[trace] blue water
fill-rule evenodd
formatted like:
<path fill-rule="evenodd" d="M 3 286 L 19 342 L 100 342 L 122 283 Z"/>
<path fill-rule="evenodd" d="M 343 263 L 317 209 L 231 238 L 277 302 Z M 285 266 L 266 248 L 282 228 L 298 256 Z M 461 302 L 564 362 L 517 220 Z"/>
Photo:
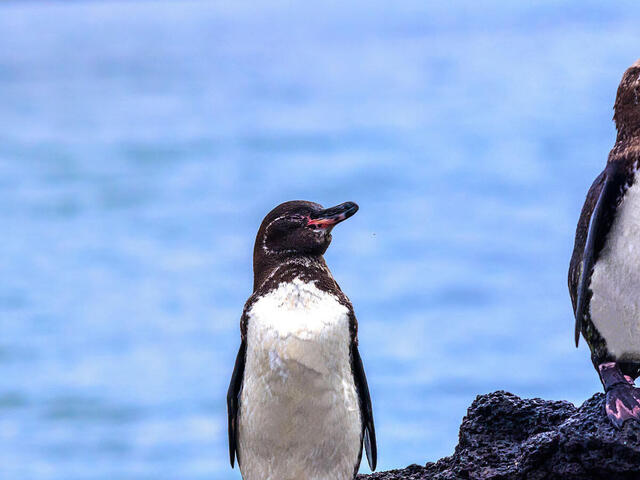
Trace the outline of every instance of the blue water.
<path fill-rule="evenodd" d="M 353 199 L 362 210 L 337 229 L 326 260 L 353 303 L 360 322 L 361 351 L 369 379 L 378 433 L 380 470 L 433 460 L 452 452 L 461 418 L 475 395 L 497 389 L 579 403 L 601 388 L 584 344 L 576 351 L 566 277 L 575 224 L 586 190 L 603 165 L 614 136 L 611 106 L 622 71 L 640 56 L 640 12 L 633 2 L 424 2 L 350 2 L 94 2 L 2 2 L 0 12 L 0 479 L 239 479 L 227 462 L 225 394 L 239 340 L 238 319 L 252 284 L 251 260 L 253 237 L 263 215 L 282 200 L 307 199 L 330 205 Z"/>

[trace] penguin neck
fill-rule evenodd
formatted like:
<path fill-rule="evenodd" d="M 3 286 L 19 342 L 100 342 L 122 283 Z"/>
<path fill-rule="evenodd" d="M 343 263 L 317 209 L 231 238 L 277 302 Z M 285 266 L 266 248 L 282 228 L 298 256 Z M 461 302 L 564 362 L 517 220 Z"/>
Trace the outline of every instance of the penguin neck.
<path fill-rule="evenodd" d="M 630 130 L 619 130 L 616 142 L 609 155 L 609 162 L 625 159 L 629 161 L 637 162 L 640 158 L 640 127 L 634 131 Z"/>
<path fill-rule="evenodd" d="M 254 262 L 254 292 L 261 291 L 268 291 L 278 286 L 280 283 L 290 281 L 297 277 L 307 281 L 320 280 L 328 280 L 332 283 L 335 283 L 331 274 L 322 255 L 283 254 L 276 256 L 263 258 Z"/>
<path fill-rule="evenodd" d="M 636 161 L 640 156 L 640 105 L 633 103 L 623 102 L 619 93 L 614 109 L 614 121 L 616 126 L 617 132 L 616 142 L 610 154 L 609 161 L 612 161 L 624 158 L 630 161 Z"/>
<path fill-rule="evenodd" d="M 639 144 L 640 142 L 640 113 L 636 122 L 630 123 L 625 123 L 620 126 L 617 130 L 617 134 L 616 143 Z"/>
<path fill-rule="evenodd" d="M 615 102 L 613 119 L 615 123 L 617 132 L 616 143 L 613 149 L 622 154 L 625 150 L 636 151 L 640 150 L 640 100 L 635 89 L 633 90 L 634 94 L 631 96 L 631 89 L 625 85 L 624 89 L 621 83 Z"/>

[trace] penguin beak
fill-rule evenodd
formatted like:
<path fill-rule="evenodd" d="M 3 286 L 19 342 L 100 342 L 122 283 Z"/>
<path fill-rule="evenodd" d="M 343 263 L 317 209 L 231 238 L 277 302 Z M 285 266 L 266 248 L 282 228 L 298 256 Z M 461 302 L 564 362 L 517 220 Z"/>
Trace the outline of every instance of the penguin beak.
<path fill-rule="evenodd" d="M 353 202 L 346 202 L 339 205 L 315 212 L 311 214 L 307 225 L 316 228 L 330 229 L 334 226 L 352 216 L 357 212 L 359 208 L 357 204 Z"/>

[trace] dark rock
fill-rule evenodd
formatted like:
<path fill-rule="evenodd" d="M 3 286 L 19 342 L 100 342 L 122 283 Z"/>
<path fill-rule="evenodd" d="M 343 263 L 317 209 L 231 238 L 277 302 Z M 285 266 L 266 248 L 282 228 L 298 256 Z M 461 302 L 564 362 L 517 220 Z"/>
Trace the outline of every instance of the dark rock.
<path fill-rule="evenodd" d="M 453 455 L 423 466 L 413 465 L 403 469 L 358 476 L 360 480 L 423 480 L 598 480 L 640 480 L 640 423 L 628 420 L 619 431 L 609 421 L 604 412 L 603 394 L 596 394 L 579 408 L 566 401 L 547 401 L 540 399 L 522 399 L 508 392 L 498 391 L 490 394 L 478 396 L 469 408 L 460 428 L 459 442 Z"/>

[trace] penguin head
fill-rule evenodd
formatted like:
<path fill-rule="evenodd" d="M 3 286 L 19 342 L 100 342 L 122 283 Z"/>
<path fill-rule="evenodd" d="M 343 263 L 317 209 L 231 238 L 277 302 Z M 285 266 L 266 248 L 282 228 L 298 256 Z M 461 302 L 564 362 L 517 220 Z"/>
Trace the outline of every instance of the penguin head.
<path fill-rule="evenodd" d="M 331 231 L 334 226 L 355 214 L 359 207 L 354 202 L 348 202 L 326 209 L 316 203 L 304 201 L 289 201 L 279 205 L 266 215 L 260 227 L 257 235 L 254 250 L 254 265 L 257 259 L 274 258 L 299 255 L 323 255 L 331 242 Z"/>
<path fill-rule="evenodd" d="M 630 67 L 625 72 L 618 88 L 614 108 L 614 119 L 618 133 L 619 140 L 623 140 L 627 137 L 634 137 L 640 135 L 640 58 Z"/>

